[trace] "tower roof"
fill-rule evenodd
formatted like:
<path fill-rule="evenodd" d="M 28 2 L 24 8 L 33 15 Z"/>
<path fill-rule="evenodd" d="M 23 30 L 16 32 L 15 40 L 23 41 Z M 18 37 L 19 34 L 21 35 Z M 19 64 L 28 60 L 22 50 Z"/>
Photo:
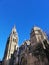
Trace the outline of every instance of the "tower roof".
<path fill-rule="evenodd" d="M 34 26 L 31 31 L 31 34 L 34 30 L 35 31 L 41 30 L 42 32 L 41 28 L 40 28 L 36 26 Z"/>
<path fill-rule="evenodd" d="M 33 30 L 41 30 L 39 27 L 35 26 L 34 26 Z"/>
<path fill-rule="evenodd" d="M 17 33 L 16 26 L 14 24 L 14 27 L 12 29 L 12 33 Z"/>

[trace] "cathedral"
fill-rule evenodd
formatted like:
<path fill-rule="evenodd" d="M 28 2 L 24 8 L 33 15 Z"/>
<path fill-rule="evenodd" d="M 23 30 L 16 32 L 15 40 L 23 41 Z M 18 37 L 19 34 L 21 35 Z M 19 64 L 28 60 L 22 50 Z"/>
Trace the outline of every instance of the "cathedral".
<path fill-rule="evenodd" d="M 49 65 L 49 41 L 47 36 L 45 32 L 43 32 L 43 30 L 36 26 L 33 27 L 30 33 L 30 39 L 25 41 L 26 42 L 22 42 L 24 43 L 19 47 L 18 44 L 18 35 L 15 25 L 12 29 L 12 30 L 7 40 L 6 46 L 3 59 L 4 60 L 0 61 L 0 65 Z"/>

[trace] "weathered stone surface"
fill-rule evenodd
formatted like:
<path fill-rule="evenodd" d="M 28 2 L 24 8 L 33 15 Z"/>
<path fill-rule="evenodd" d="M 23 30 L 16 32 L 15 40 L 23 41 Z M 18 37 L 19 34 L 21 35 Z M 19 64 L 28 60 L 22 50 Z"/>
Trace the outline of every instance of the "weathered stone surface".
<path fill-rule="evenodd" d="M 18 56 L 22 59 L 18 61 L 20 61 L 19 64 L 20 65 L 49 65 L 49 61 L 45 51 L 42 45 L 42 43 L 37 43 L 39 44 L 35 45 L 35 47 L 30 45 L 29 47 L 28 45 L 28 50 L 26 49 L 22 55 L 20 53 L 20 56 Z"/>
<path fill-rule="evenodd" d="M 1 63 L 2 65 L 49 65 L 49 42 L 46 35 L 45 34 L 39 27 L 34 27 L 31 32 L 31 34 L 30 34 L 30 40 L 25 41 L 19 48 L 15 49 L 15 45 L 17 45 L 17 37 L 16 38 L 14 33 L 16 32 L 13 32 L 13 29 L 12 32 L 14 34 L 14 39 L 13 39 L 13 35 L 10 36 L 12 37 L 12 40 L 10 39 L 10 40 L 8 40 L 7 47 L 6 47 L 6 53 L 5 53 L 4 58 L 5 60 L 3 60 L 3 63 Z M 14 31 L 16 31 L 16 29 L 14 28 Z M 7 57 L 8 57 L 8 59 L 6 60 Z M 10 53 L 7 52 L 10 51 Z M 9 41 L 11 42 L 10 44 Z M 8 46 L 8 44 L 10 45 Z M 11 48 L 13 49 L 11 50 Z M 9 58 L 9 56 L 11 57 Z M 11 42 L 11 41 L 13 41 Z M 13 42 L 13 44 L 12 43 Z M 11 52 L 13 52 L 11 53 Z M 8 55 L 6 56 L 6 55 Z M 16 35 L 17 36 L 17 35 Z M 16 40 L 15 40 L 16 39 Z M 8 54 L 9 54 L 9 55 Z M 9 62 L 9 63 L 8 63 Z"/>

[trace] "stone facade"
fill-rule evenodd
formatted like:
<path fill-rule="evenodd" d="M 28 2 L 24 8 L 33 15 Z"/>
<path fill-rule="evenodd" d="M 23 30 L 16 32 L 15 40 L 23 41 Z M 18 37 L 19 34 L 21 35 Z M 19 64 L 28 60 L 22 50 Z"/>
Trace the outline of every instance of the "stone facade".
<path fill-rule="evenodd" d="M 13 27 L 15 28 L 13 28 L 11 33 L 8 39 L 5 51 L 4 57 L 2 63 L 3 61 L 2 65 L 49 65 L 49 42 L 45 33 L 38 27 L 34 27 L 31 31 L 30 36 L 30 40 L 26 40 L 19 48 L 18 45 L 18 37 L 15 26 Z"/>
<path fill-rule="evenodd" d="M 49 65 L 49 62 L 44 48 L 43 47 L 42 43 L 37 43 L 37 44 L 32 46 L 31 44 L 29 45 L 25 44 L 27 45 L 21 47 L 20 50 L 21 48 L 20 52 L 19 57 L 19 65 Z M 25 50 L 22 51 L 23 47 Z M 46 44 L 48 45 L 47 42 Z M 47 48 L 48 48 L 48 47 L 47 46 Z"/>

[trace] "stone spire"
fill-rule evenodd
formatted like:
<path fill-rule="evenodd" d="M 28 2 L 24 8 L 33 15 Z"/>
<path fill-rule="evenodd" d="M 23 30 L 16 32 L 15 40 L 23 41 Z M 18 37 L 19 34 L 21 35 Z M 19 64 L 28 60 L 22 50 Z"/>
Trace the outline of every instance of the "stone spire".
<path fill-rule="evenodd" d="M 7 44 L 6 45 L 4 57 L 4 61 L 6 61 L 5 64 L 5 65 L 9 65 L 9 61 L 10 63 L 9 59 L 10 59 L 12 54 L 13 54 L 16 49 L 17 51 L 18 45 L 18 36 L 15 25 L 12 29 L 12 31 L 8 39 L 7 40 Z"/>
<path fill-rule="evenodd" d="M 12 29 L 12 33 L 17 33 L 15 24 L 14 27 Z"/>
<path fill-rule="evenodd" d="M 17 44 L 16 45 L 15 47 L 18 47 L 18 35 L 15 24 L 14 27 L 13 26 L 12 30 L 10 37 L 10 40 L 11 38 L 13 42 Z M 16 48 L 15 49 L 16 51 Z"/>

